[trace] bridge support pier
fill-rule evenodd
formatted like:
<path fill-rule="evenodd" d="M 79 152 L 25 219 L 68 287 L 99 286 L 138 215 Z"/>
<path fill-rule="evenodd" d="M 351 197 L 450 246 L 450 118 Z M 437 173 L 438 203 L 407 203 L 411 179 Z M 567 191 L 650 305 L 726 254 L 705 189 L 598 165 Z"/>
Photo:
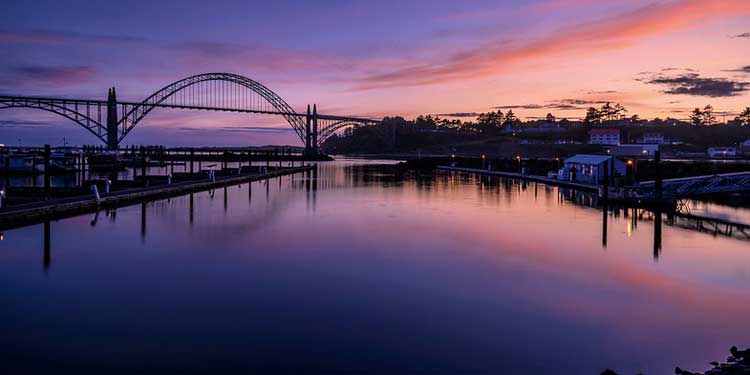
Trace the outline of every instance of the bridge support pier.
<path fill-rule="evenodd" d="M 308 104 L 306 117 L 305 138 L 305 149 L 304 154 L 309 156 L 312 152 L 311 145 L 311 122 L 312 118 L 310 108 Z"/>
<path fill-rule="evenodd" d="M 318 118 L 317 111 L 315 103 L 313 106 L 312 125 L 312 151 L 313 155 L 319 155 L 318 129 Z"/>
<path fill-rule="evenodd" d="M 107 146 L 108 150 L 117 150 L 119 146 L 118 133 L 118 122 L 117 105 L 116 92 L 114 87 L 109 90 L 108 96 L 107 107 Z"/>

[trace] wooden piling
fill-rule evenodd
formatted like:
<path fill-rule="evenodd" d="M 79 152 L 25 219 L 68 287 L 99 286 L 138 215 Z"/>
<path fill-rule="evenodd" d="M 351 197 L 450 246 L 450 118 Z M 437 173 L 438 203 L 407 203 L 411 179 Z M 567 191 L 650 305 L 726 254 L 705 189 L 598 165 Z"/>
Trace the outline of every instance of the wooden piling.
<path fill-rule="evenodd" d="M 50 168 L 51 162 L 50 164 L 51 152 L 50 145 L 45 143 L 44 147 L 44 151 L 43 155 L 44 161 L 44 185 L 45 199 L 50 199 Z"/>

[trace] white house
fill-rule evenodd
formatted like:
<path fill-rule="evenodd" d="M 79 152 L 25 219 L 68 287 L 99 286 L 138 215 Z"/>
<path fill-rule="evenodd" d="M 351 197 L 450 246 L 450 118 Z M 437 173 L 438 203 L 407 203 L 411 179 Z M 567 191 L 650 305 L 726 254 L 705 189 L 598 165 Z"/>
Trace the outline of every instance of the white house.
<path fill-rule="evenodd" d="M 710 147 L 707 152 L 710 158 L 715 158 L 719 159 L 726 158 L 733 158 L 737 156 L 737 149 L 734 147 Z"/>
<path fill-rule="evenodd" d="M 615 146 L 608 149 L 609 153 L 614 156 L 639 157 L 646 157 L 653 156 L 658 149 L 659 151 L 659 144 L 620 144 L 622 145 Z"/>
<path fill-rule="evenodd" d="M 616 145 L 620 144 L 620 129 L 603 128 L 605 129 L 592 129 L 589 133 L 590 137 L 589 144 Z"/>
<path fill-rule="evenodd" d="M 643 136 L 642 143 L 647 144 L 664 144 L 667 142 L 666 141 L 662 133 L 651 132 L 647 132 L 643 134 Z"/>
<path fill-rule="evenodd" d="M 606 164 L 609 176 L 626 176 L 626 163 L 611 156 L 603 155 L 591 155 L 579 154 L 565 160 L 563 166 L 558 173 L 558 179 L 561 180 L 594 184 L 602 183 L 604 179 L 604 170 Z"/>

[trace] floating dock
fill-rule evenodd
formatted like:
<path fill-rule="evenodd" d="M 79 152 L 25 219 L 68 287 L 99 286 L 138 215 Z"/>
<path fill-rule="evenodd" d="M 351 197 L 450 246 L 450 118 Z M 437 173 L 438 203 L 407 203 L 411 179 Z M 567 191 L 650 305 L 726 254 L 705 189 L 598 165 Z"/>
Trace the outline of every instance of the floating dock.
<path fill-rule="evenodd" d="M 99 200 L 92 194 L 84 196 L 42 201 L 14 206 L 10 206 L 0 209 L 0 229 L 10 229 L 45 221 L 68 217 L 73 215 L 96 211 L 100 209 L 119 207 L 143 201 L 170 197 L 250 182 L 262 180 L 309 171 L 315 169 L 317 165 L 307 165 L 298 167 L 283 167 L 263 173 L 245 173 L 240 175 L 216 177 L 214 181 L 207 179 L 186 181 L 148 187 L 127 189 L 107 194 L 100 194 Z"/>
<path fill-rule="evenodd" d="M 602 186 L 585 184 L 554 179 L 543 176 L 533 175 L 529 175 L 518 173 L 499 171 L 495 171 L 473 168 L 466 168 L 446 166 L 438 166 L 437 169 L 444 170 L 479 174 L 483 175 L 503 177 L 530 181 L 542 183 L 550 185 L 565 187 L 581 190 L 596 192 L 600 193 Z"/>

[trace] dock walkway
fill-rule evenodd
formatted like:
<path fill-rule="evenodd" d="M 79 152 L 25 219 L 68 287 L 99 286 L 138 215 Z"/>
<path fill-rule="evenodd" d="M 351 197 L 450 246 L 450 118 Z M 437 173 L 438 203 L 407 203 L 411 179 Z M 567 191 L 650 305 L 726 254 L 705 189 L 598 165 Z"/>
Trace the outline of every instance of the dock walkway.
<path fill-rule="evenodd" d="M 267 179 L 303 172 L 314 169 L 316 165 L 309 165 L 298 167 L 287 167 L 264 173 L 248 173 L 240 175 L 216 177 L 215 181 L 206 180 L 194 180 L 174 183 L 170 185 L 160 185 L 149 187 L 128 189 L 107 194 L 101 194 L 98 200 L 92 195 L 43 201 L 15 206 L 10 206 L 0 209 L 0 229 L 8 229 L 28 225 L 42 221 L 67 217 L 77 214 L 95 211 L 104 208 L 118 207 L 142 201 L 177 196 L 194 192 L 209 190 L 226 186 Z"/>
<path fill-rule="evenodd" d="M 526 180 L 531 181 L 538 182 L 550 185 L 565 187 L 581 190 L 599 192 L 601 188 L 599 186 L 559 180 L 537 175 L 529 175 L 518 173 L 498 171 L 493 171 L 474 168 L 466 168 L 446 166 L 438 166 L 437 168 L 441 170 L 445 170 L 478 174 Z"/>

